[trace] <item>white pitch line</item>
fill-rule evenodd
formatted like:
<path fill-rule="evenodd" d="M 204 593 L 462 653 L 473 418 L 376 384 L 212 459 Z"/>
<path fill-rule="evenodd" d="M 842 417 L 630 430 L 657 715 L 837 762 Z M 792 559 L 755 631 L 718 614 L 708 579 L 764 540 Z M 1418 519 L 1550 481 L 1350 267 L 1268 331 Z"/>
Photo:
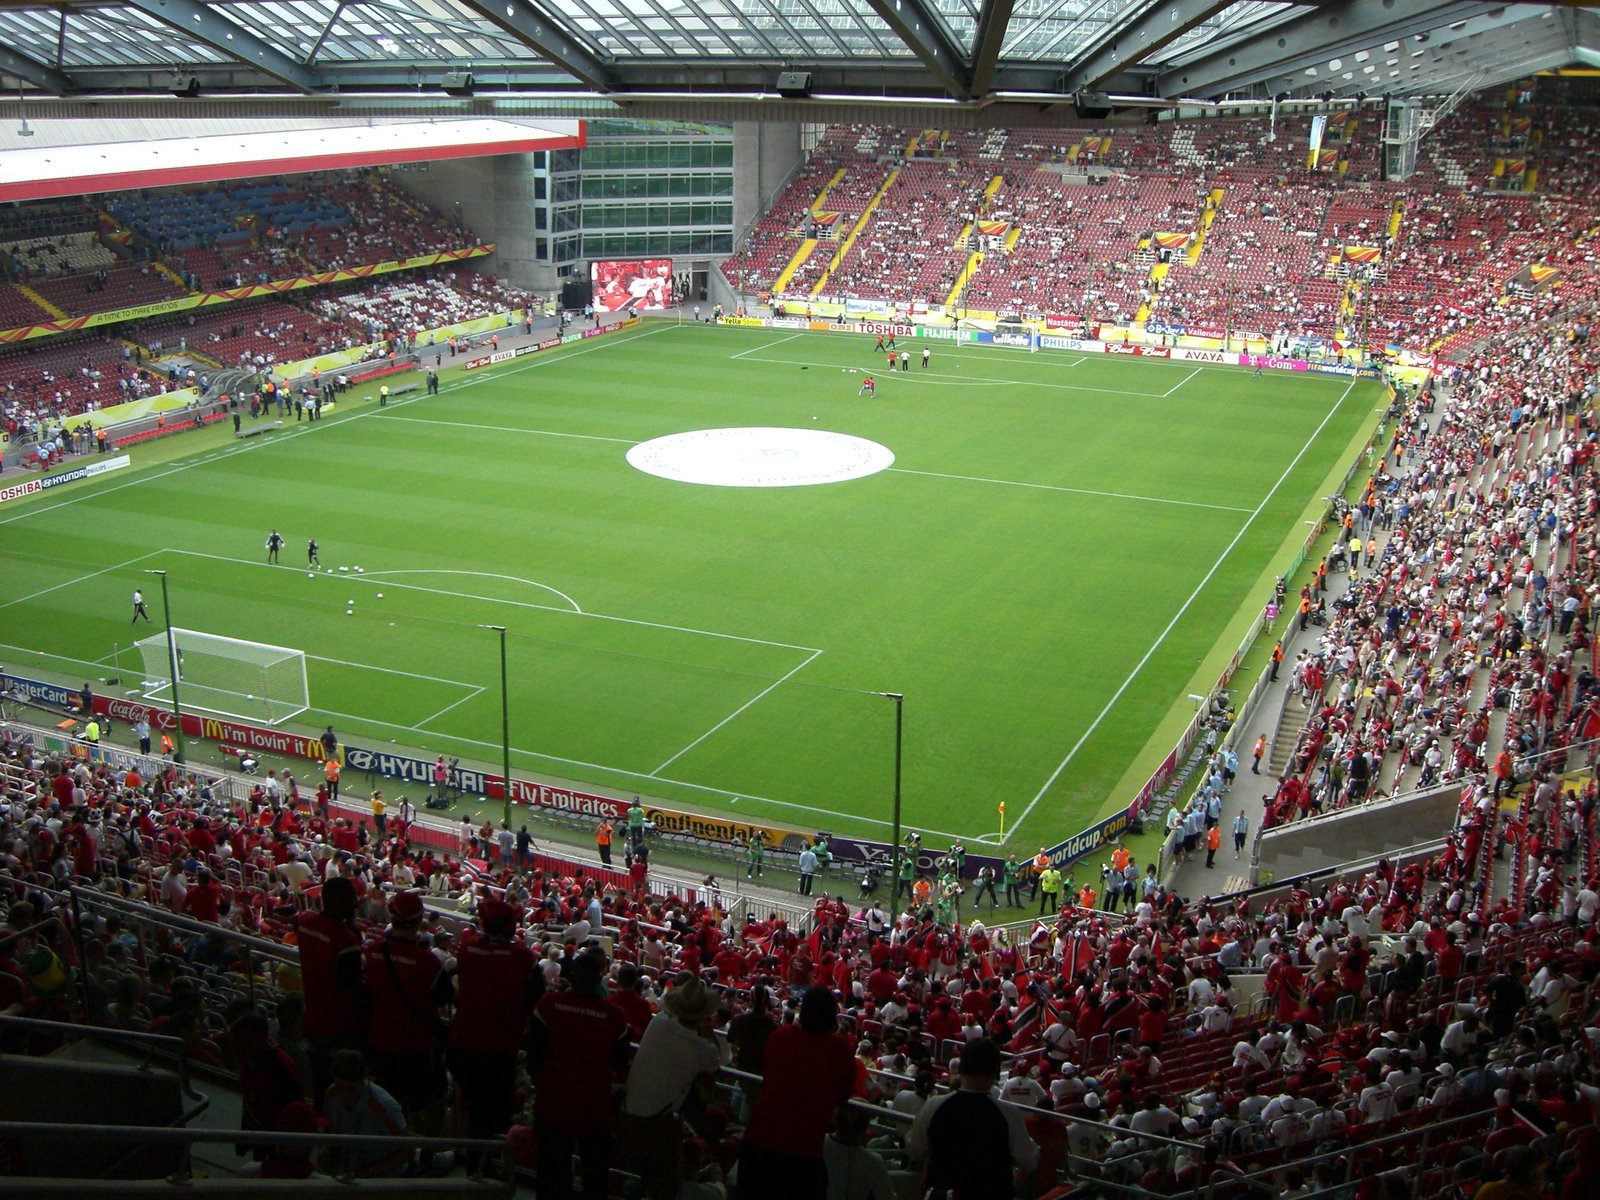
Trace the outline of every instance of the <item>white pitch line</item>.
<path fill-rule="evenodd" d="M 81 583 L 105 574 L 119 570 L 153 556 L 147 553 L 96 571 L 88 573 L 52 586 L 1 604 L 0 609 L 8 608 L 45 595 L 55 591 Z"/>
<path fill-rule="evenodd" d="M 416 728 L 420 731 L 429 732 L 423 728 L 434 720 L 457 707 L 474 699 L 483 694 L 485 690 L 483 687 L 476 687 L 467 695 L 416 723 Z"/>
<path fill-rule="evenodd" d="M 1202 372 L 1204 368 L 1200 367 L 1196 367 L 1182 380 L 1162 394 L 1164 398 L 1170 397 L 1184 385 Z"/>
<path fill-rule="evenodd" d="M 769 343 L 765 343 L 742 352 L 731 355 L 730 359 L 739 359 L 761 350 L 768 349 L 800 337 L 802 333 L 798 332 Z"/>
<path fill-rule="evenodd" d="M 803 652 L 820 652 L 819 648 L 701 629 L 542 604 L 460 592 L 406 583 L 393 583 L 388 586 L 430 594 L 540 611 L 684 633 Z M 169 553 L 260 568 L 294 570 L 297 568 L 280 568 L 255 560 L 173 548 L 152 553 Z M 321 576 L 343 582 L 368 582 L 381 571 L 358 574 Z M 462 572 L 469 575 L 484 574 L 477 572 Z"/>
<path fill-rule="evenodd" d="M 372 664 L 356 662 L 323 656 L 307 654 L 306 659 L 362 669 L 371 670 L 403 677 L 470 689 L 477 688 L 480 692 L 482 688 L 472 683 L 384 667 Z"/>
<path fill-rule="evenodd" d="M 359 578 L 365 579 L 403 575 L 460 575 L 499 579 L 519 583 L 546 591 L 558 596 L 569 604 L 573 612 L 583 615 L 583 611 L 576 601 L 560 590 L 540 582 L 502 574 L 454 569 L 404 569 L 367 572 L 363 572 Z"/>
<path fill-rule="evenodd" d="M 514 427 L 450 420 L 437 420 L 424 417 L 390 417 L 392 421 L 488 431 L 614 443 L 632 446 L 636 444 L 636 439 L 630 439 L 519 427 Z"/>
<path fill-rule="evenodd" d="M 672 785 L 693 791 L 727 798 L 735 802 L 743 800 L 885 828 L 894 827 L 890 821 L 762 796 L 746 791 L 737 791 L 570 758 L 543 752 L 514 748 L 526 757 L 641 780 Z M 374 726 L 411 733 L 414 727 L 331 710 L 317 709 L 320 714 L 356 725 Z M 491 750 L 498 755 L 503 748 L 501 743 L 484 741 L 450 734 L 437 733 L 452 742 Z M 977 840 L 978 835 L 956 833 L 917 825 L 919 831 L 936 837 L 960 840 Z"/>
<path fill-rule="evenodd" d="M 742 705 L 700 736 L 673 755 L 657 767 L 650 774 L 655 776 L 724 727 L 741 714 L 811 663 L 822 651 L 811 653 L 807 658 Z"/>
<path fill-rule="evenodd" d="M 1353 378 L 1338 401 L 1329 411 L 1260 503 L 1245 521 L 1238 532 L 1109 700 L 1045 782 L 1012 826 L 1013 833 L 1020 828 L 1040 801 L 1051 789 L 1071 762 L 1167 638 L 1290 474 L 1321 434 L 1326 425 L 1339 410 L 1359 380 Z"/>
<path fill-rule="evenodd" d="M 957 381 L 968 384 L 982 384 L 990 386 L 1008 386 L 1092 392 L 1102 395 L 1135 397 L 1150 399 L 1164 398 L 1162 393 L 1151 393 L 1032 380 L 998 379 L 990 377 L 966 376 L 930 371 L 918 371 L 914 376 L 924 379 Z M 831 367 L 839 364 L 829 363 L 802 362 L 797 360 L 776 360 L 768 358 L 752 358 L 750 362 L 807 367 Z M 870 373 L 876 377 L 889 378 L 892 374 L 887 371 L 880 372 L 864 367 L 858 369 L 863 373 Z M 909 381 L 912 373 L 897 372 Z"/>
<path fill-rule="evenodd" d="M 1006 486 L 1103 497 L 1143 502 L 1235 512 L 1251 512 L 1248 508 L 1116 492 L 957 474 L 920 470 L 898 467 L 889 467 L 886 472 L 1001 485 Z"/>
<path fill-rule="evenodd" d="M 79 492 L 55 504 L 26 508 L 10 516 L 0 518 L 0 525 L 5 525 L 115 492 L 147 483 L 221 460 L 236 454 L 262 449 L 305 434 L 321 427 L 325 422 L 317 421 L 270 439 L 251 440 L 214 449 L 183 463 L 151 474 L 142 474 L 126 482 Z M 599 339 L 593 346 L 563 354 L 555 352 L 534 357 L 527 363 L 495 370 L 492 374 L 445 385 L 444 391 L 455 391 L 482 381 L 517 373 L 555 361 L 562 361 L 606 347 L 642 339 L 667 330 L 671 326 L 659 326 L 640 333 Z M 425 393 L 412 397 L 401 397 L 385 408 L 371 408 L 346 414 L 336 414 L 326 419 L 327 426 L 338 426 L 352 421 L 379 415 L 392 416 L 394 409 L 428 399 Z"/>

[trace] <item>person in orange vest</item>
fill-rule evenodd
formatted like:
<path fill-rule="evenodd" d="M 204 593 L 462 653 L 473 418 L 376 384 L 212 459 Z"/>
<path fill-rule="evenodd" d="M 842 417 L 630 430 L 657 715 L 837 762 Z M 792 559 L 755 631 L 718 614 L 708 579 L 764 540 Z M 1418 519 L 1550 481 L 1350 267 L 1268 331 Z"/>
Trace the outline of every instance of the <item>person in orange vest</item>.
<path fill-rule="evenodd" d="M 1091 883 L 1086 883 L 1080 890 L 1078 894 L 1078 907 L 1091 910 L 1095 909 L 1098 893 Z"/>
<path fill-rule="evenodd" d="M 324 765 L 325 769 L 325 777 L 330 799 L 336 802 L 339 798 L 340 777 L 342 768 L 337 756 L 327 758 Z"/>
<path fill-rule="evenodd" d="M 1325 557 L 1319 563 L 1316 569 L 1315 576 L 1315 592 L 1322 593 L 1326 591 L 1327 562 Z"/>
<path fill-rule="evenodd" d="M 1284 650 L 1281 637 L 1276 642 L 1271 653 L 1271 666 L 1269 676 L 1269 681 L 1276 681 L 1280 667 L 1284 657 Z"/>
<path fill-rule="evenodd" d="M 599 855 L 603 864 L 607 866 L 612 865 L 611 851 L 614 832 L 614 828 L 608 819 L 603 818 L 596 832 L 596 842 Z"/>
<path fill-rule="evenodd" d="M 1260 774 L 1259 768 L 1266 751 L 1267 745 L 1265 735 L 1263 734 L 1258 736 L 1252 752 L 1253 762 L 1251 773 Z"/>
<path fill-rule="evenodd" d="M 1299 609 L 1299 627 L 1302 632 L 1307 628 L 1312 605 L 1309 597 L 1302 597 Z"/>
<path fill-rule="evenodd" d="M 1496 803 L 1500 800 L 1503 788 L 1506 798 L 1512 798 L 1516 786 L 1514 759 L 1508 749 L 1503 749 L 1493 762 L 1493 772 L 1495 780 L 1492 798 Z"/>
<path fill-rule="evenodd" d="M 1215 855 L 1220 845 L 1220 824 L 1210 826 L 1207 835 L 1207 854 L 1205 866 L 1213 869 Z"/>
<path fill-rule="evenodd" d="M 1030 901 L 1038 898 L 1040 887 L 1040 881 L 1043 874 L 1050 866 L 1050 858 L 1042 846 L 1031 862 L 1032 870 L 1032 889 Z"/>

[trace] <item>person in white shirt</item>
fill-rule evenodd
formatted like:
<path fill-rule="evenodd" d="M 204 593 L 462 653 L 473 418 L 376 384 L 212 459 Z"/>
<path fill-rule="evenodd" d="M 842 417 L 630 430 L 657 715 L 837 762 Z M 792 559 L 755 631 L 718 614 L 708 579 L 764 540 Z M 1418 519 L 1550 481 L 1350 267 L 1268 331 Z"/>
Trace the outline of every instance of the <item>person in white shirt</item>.
<path fill-rule="evenodd" d="M 1442 1108 L 1450 1106 L 1461 1096 L 1461 1090 L 1455 1078 L 1455 1069 L 1450 1063 L 1441 1063 L 1436 1069 L 1438 1080 L 1431 1093 L 1419 1100 L 1418 1108 L 1438 1107 Z"/>
<path fill-rule="evenodd" d="M 1001 1085 L 999 1098 L 1003 1101 L 1035 1109 L 1049 1100 L 1048 1094 L 1032 1075 L 1032 1070 L 1025 1059 L 1019 1058 L 1013 1060 L 1010 1077 Z"/>
<path fill-rule="evenodd" d="M 864 1146 L 870 1117 L 858 1109 L 843 1105 L 839 1110 L 835 1127 L 825 1140 L 823 1154 L 827 1183 L 827 1200 L 895 1200 L 896 1194 L 890 1174 L 883 1158 Z"/>
<path fill-rule="evenodd" d="M 182 911 L 187 892 L 187 885 L 180 859 L 174 859 L 169 865 L 165 874 L 162 878 L 158 894 L 161 902 L 174 912 Z"/>
<path fill-rule="evenodd" d="M 1254 1080 L 1246 1080 L 1242 1086 L 1243 1095 L 1239 1103 L 1237 1113 L 1239 1120 L 1246 1122 L 1253 1122 L 1260 1117 L 1270 1103 L 1269 1098 L 1261 1095 Z"/>
<path fill-rule="evenodd" d="M 1201 1013 L 1200 1026 L 1202 1032 L 1210 1034 L 1226 1033 L 1231 1031 L 1234 1019 L 1232 1010 L 1228 1005 L 1218 1002 L 1206 1007 Z"/>
<path fill-rule="evenodd" d="M 1076 1157 L 1091 1159 L 1100 1159 L 1110 1141 L 1110 1136 L 1102 1120 L 1103 1114 L 1102 1101 L 1098 1095 L 1088 1094 L 1067 1127 L 1069 1153 Z"/>
<path fill-rule="evenodd" d="M 934 1092 L 935 1082 L 932 1072 L 924 1071 L 917 1075 L 911 1088 L 904 1088 L 895 1095 L 890 1103 L 890 1108 L 894 1111 L 914 1118 L 922 1109 Z"/>
<path fill-rule="evenodd" d="M 1232 1057 L 1234 1069 L 1241 1071 L 1264 1070 L 1270 1068 L 1270 1059 L 1258 1046 L 1259 1039 L 1257 1035 L 1252 1034 L 1235 1044 Z"/>
<path fill-rule="evenodd" d="M 1191 1009 L 1203 1009 L 1212 1003 L 1215 997 L 1216 989 L 1212 983 L 1205 975 L 1195 972 L 1188 988 L 1188 1004 Z"/>
<path fill-rule="evenodd" d="M 1380 1122 L 1394 1116 L 1396 1112 L 1393 1093 L 1382 1080 L 1382 1065 L 1370 1062 L 1365 1073 L 1366 1085 L 1358 1097 L 1357 1108 L 1364 1122 Z"/>
<path fill-rule="evenodd" d="M 1159 1092 L 1151 1091 L 1144 1096 L 1143 1107 L 1132 1115 L 1128 1126 L 1134 1133 L 1150 1133 L 1166 1137 L 1173 1137 L 1181 1126 L 1181 1119 L 1170 1109 L 1162 1105 Z"/>

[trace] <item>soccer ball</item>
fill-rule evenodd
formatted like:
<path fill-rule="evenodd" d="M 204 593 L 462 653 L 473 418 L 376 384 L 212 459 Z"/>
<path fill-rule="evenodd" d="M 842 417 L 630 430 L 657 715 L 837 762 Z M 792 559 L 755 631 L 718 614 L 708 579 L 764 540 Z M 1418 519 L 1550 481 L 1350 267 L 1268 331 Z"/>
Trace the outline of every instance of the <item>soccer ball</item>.
<path fill-rule="evenodd" d="M 341 566 L 338 568 L 341 573 L 346 573 L 349 571 L 349 567 L 345 566 Z"/>
<path fill-rule="evenodd" d="M 315 572 L 311 571 L 308 571 L 308 578 L 314 577 Z"/>
<path fill-rule="evenodd" d="M 375 597 L 379 599 L 383 598 L 383 594 L 381 593 L 377 593 Z"/>
<path fill-rule="evenodd" d="M 354 569 L 356 573 L 364 573 L 364 569 L 357 565 Z"/>

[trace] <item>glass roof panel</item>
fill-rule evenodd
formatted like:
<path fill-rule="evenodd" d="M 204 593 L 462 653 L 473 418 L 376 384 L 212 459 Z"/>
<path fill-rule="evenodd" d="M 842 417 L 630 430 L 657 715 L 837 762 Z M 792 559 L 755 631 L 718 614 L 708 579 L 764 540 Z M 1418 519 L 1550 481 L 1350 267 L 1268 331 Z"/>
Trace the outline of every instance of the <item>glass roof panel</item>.
<path fill-rule="evenodd" d="M 61 68 L 136 66 L 147 68 L 226 62 L 227 56 L 186 36 L 184 32 L 132 9 L 76 9 L 68 12 L 60 59 Z M 0 10 L 0 40 L 42 62 L 55 64 L 61 18 L 56 10 Z"/>

